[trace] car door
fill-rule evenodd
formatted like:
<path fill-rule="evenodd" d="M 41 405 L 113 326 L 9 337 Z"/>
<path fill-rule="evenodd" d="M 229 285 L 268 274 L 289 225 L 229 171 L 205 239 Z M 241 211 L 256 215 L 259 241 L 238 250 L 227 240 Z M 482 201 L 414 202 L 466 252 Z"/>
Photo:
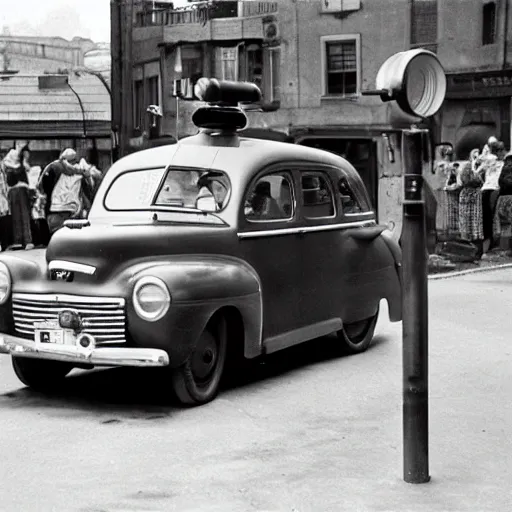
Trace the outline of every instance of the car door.
<path fill-rule="evenodd" d="M 339 327 L 335 319 L 346 321 L 355 315 L 364 314 L 371 309 L 365 301 L 367 296 L 360 291 L 367 265 L 367 256 L 360 240 L 353 237 L 354 230 L 370 222 L 374 224 L 374 214 L 370 210 L 368 205 L 360 205 L 357 195 L 352 192 L 349 198 L 345 188 L 340 192 L 340 169 L 308 165 L 297 169 L 300 175 L 298 193 L 299 214 L 303 224 L 301 254 L 302 275 L 300 282 L 300 316 L 305 325 L 330 325 Z"/>
<path fill-rule="evenodd" d="M 288 169 L 274 168 L 261 173 L 253 179 L 247 188 L 239 217 L 239 234 L 240 252 L 248 263 L 257 271 L 261 282 L 263 313 L 263 340 L 273 338 L 296 328 L 299 316 L 299 296 L 297 283 L 300 278 L 301 262 L 299 247 L 298 223 L 295 186 L 293 175 Z"/>

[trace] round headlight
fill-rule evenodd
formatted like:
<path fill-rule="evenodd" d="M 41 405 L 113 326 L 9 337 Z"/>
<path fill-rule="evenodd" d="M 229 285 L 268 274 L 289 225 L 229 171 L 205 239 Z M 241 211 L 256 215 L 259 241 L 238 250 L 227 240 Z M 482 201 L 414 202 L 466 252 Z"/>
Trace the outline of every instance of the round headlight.
<path fill-rule="evenodd" d="M 0 305 L 5 303 L 8 299 L 10 295 L 12 283 L 10 273 L 6 265 L 0 262 Z"/>
<path fill-rule="evenodd" d="M 156 321 L 162 318 L 167 312 L 170 306 L 171 300 L 170 294 L 164 282 L 156 277 L 143 277 L 137 281 L 134 288 L 133 295 L 133 302 L 136 313 L 145 320 L 150 321 Z"/>

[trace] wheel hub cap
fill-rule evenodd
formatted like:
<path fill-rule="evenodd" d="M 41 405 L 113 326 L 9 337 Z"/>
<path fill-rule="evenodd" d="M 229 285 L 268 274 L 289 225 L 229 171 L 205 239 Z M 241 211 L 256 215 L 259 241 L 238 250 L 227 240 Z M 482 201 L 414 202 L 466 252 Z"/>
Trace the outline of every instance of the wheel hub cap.
<path fill-rule="evenodd" d="M 202 380 L 206 379 L 215 367 L 218 355 L 218 348 L 212 335 L 206 332 L 200 339 L 192 358 L 192 373 L 197 380 Z"/>

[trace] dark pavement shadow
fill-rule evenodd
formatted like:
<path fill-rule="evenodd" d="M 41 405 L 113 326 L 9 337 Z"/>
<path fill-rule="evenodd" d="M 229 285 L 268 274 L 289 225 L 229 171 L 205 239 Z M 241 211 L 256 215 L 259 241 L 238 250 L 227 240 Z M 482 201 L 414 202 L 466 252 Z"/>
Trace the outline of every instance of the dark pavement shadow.
<path fill-rule="evenodd" d="M 178 413 L 182 408 L 172 393 L 168 371 L 164 369 L 144 369 L 123 367 L 74 372 L 66 378 L 63 387 L 48 393 L 37 392 L 25 387 L 18 390 L 0 395 L 0 408 L 60 410 L 64 416 L 69 415 L 65 411 L 72 411 L 74 415 L 99 416 L 102 423 L 114 423 L 124 419 L 162 419 Z M 365 357 L 365 354 L 353 356 L 344 356 L 340 351 L 336 338 L 328 336 L 310 341 L 257 360 L 245 361 L 237 367 L 229 368 L 224 377 L 220 393 L 227 390 L 235 390 L 270 379 L 278 379 L 292 372 L 340 358 Z M 376 336 L 366 354 L 370 353 L 381 344 L 387 341 L 386 337 Z M 105 419 L 105 414 L 113 417 Z"/>

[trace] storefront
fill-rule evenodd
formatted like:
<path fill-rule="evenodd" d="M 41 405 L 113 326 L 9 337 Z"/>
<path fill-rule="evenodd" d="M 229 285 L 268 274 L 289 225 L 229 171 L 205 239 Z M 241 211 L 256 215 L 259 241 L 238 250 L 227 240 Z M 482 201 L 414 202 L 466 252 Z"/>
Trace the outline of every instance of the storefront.
<path fill-rule="evenodd" d="M 512 70 L 504 70 L 473 73 L 447 74 L 447 91 L 446 98 L 439 116 L 441 128 L 440 140 L 452 143 L 457 159 L 466 159 L 473 148 L 482 148 L 489 136 L 494 135 L 504 142 L 507 149 L 511 148 L 511 109 L 512 87 Z"/>

